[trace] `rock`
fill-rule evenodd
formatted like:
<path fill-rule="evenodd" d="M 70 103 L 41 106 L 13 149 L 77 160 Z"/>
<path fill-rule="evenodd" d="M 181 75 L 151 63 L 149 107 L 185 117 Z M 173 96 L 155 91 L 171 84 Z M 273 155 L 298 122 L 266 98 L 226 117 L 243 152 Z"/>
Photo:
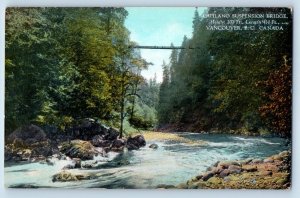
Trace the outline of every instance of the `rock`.
<path fill-rule="evenodd" d="M 85 163 L 87 164 L 83 164 L 82 167 L 82 168 L 89 169 L 94 168 L 93 164 Z"/>
<path fill-rule="evenodd" d="M 228 165 L 232 165 L 228 162 L 220 162 L 218 165 L 219 168 L 226 169 L 230 166 Z"/>
<path fill-rule="evenodd" d="M 32 151 L 29 149 L 25 149 L 21 151 L 23 152 L 20 153 L 21 158 L 22 156 L 22 161 L 26 161 L 30 159 L 31 157 Z"/>
<path fill-rule="evenodd" d="M 54 162 L 49 159 L 46 159 L 45 161 L 47 165 L 53 166 L 54 164 Z"/>
<path fill-rule="evenodd" d="M 96 147 L 110 147 L 111 145 L 111 141 L 107 140 L 106 141 L 102 135 L 97 135 L 93 137 L 91 141 L 92 145 Z"/>
<path fill-rule="evenodd" d="M 288 156 L 292 153 L 288 151 L 283 151 L 277 155 L 280 155 L 278 156 L 284 157 Z"/>
<path fill-rule="evenodd" d="M 119 134 L 120 133 L 116 130 L 112 128 L 110 128 L 109 127 L 108 132 L 105 136 L 105 139 L 108 140 L 113 141 L 111 140 L 116 140 L 118 138 Z"/>
<path fill-rule="evenodd" d="M 158 148 L 158 145 L 156 144 L 151 144 L 149 147 L 149 148 L 156 149 Z"/>
<path fill-rule="evenodd" d="M 126 140 L 122 139 L 118 139 L 114 140 L 111 146 L 111 150 L 116 151 L 123 151 L 124 148 L 126 144 Z"/>
<path fill-rule="evenodd" d="M 21 147 L 19 146 L 29 145 L 33 143 L 44 141 L 46 141 L 47 140 L 46 133 L 39 127 L 35 125 L 31 124 L 30 125 L 26 125 L 21 127 L 17 129 L 8 136 L 7 141 L 9 143 L 13 143 L 14 141 L 18 141 L 16 142 L 15 142 L 16 146 Z"/>
<path fill-rule="evenodd" d="M 40 162 L 41 164 L 45 164 L 46 162 L 46 158 L 42 156 L 37 157 L 31 158 L 30 162 Z"/>
<path fill-rule="evenodd" d="M 259 173 L 258 171 L 258 175 L 263 176 L 271 176 L 272 175 L 272 171 L 260 171 Z"/>
<path fill-rule="evenodd" d="M 222 171 L 219 175 L 221 178 L 224 178 L 230 174 L 230 171 L 227 169 L 226 169 Z"/>
<path fill-rule="evenodd" d="M 279 168 L 275 163 L 275 162 L 273 163 L 265 163 L 257 164 L 257 170 L 260 171 L 264 171 L 268 170 L 266 171 L 278 172 Z"/>
<path fill-rule="evenodd" d="M 202 180 L 205 181 L 206 181 L 214 175 L 212 172 L 207 172 L 203 174 Z"/>
<path fill-rule="evenodd" d="M 273 158 L 275 160 L 282 161 L 283 160 L 283 156 L 282 156 L 278 154 L 279 155 L 274 155 Z"/>
<path fill-rule="evenodd" d="M 234 173 L 239 174 L 242 170 L 240 166 L 234 165 L 230 165 L 228 168 L 229 173 L 232 174 Z"/>
<path fill-rule="evenodd" d="M 208 179 L 207 182 L 214 185 L 221 184 L 222 182 L 223 181 L 219 178 L 215 177 L 212 177 Z"/>
<path fill-rule="evenodd" d="M 67 170 L 76 168 L 75 167 L 75 165 L 73 164 L 67 164 L 69 165 L 65 165 L 62 169 L 63 170 Z"/>
<path fill-rule="evenodd" d="M 65 142 L 61 145 L 60 152 L 64 153 L 65 155 L 70 157 L 73 158 L 79 158 L 82 160 L 89 160 L 93 159 L 94 155 L 98 154 L 98 152 L 95 148 L 91 143 L 87 141 L 77 140 L 73 140 L 69 143 L 70 142 Z"/>
<path fill-rule="evenodd" d="M 273 158 L 267 158 L 262 161 L 265 163 L 273 163 L 274 162 Z"/>
<path fill-rule="evenodd" d="M 224 169 L 218 166 L 219 167 L 211 167 L 210 171 L 214 173 L 214 174 L 218 174 L 222 172 Z"/>
<path fill-rule="evenodd" d="M 269 157 L 269 161 L 265 160 L 254 160 L 248 163 L 245 163 L 241 161 L 237 161 L 237 163 L 227 162 L 221 162 L 215 167 L 210 167 L 209 169 L 210 171 L 189 180 L 186 183 L 183 188 L 193 189 L 191 188 L 214 189 L 229 189 L 227 188 L 236 189 L 241 189 L 239 188 L 248 189 L 285 189 L 290 188 L 291 183 L 290 182 L 290 167 L 291 163 L 290 152 L 285 152 L 282 154 L 280 154 Z M 276 158 L 282 158 L 282 160 L 273 160 L 274 156 Z M 222 171 L 218 174 L 218 168 Z"/>
<path fill-rule="evenodd" d="M 165 189 L 173 189 L 177 188 L 173 185 L 159 184 L 159 186 L 158 184 L 156 188 Z"/>
<path fill-rule="evenodd" d="M 116 164 L 118 166 L 123 166 L 131 164 L 130 163 L 128 160 L 124 159 L 117 161 Z"/>
<path fill-rule="evenodd" d="M 21 139 L 16 138 L 13 144 L 6 144 L 5 147 L 5 161 L 16 161 L 14 162 L 21 161 L 34 161 L 38 160 L 42 158 L 43 159 L 52 155 L 53 153 L 53 149 L 49 141 L 37 142 L 29 145 L 16 143 Z"/>
<path fill-rule="evenodd" d="M 32 144 L 31 144 L 30 148 L 32 148 L 32 157 L 44 156 L 45 157 L 51 156 L 53 153 L 53 147 L 48 139 L 47 141 L 39 142 Z"/>
<path fill-rule="evenodd" d="M 9 161 L 13 160 L 14 154 L 13 150 L 11 145 L 5 145 L 4 150 L 4 155 L 5 153 L 4 159 L 5 161 Z"/>
<path fill-rule="evenodd" d="M 74 139 L 91 140 L 92 140 L 94 136 L 99 135 L 103 137 L 103 140 L 107 140 L 111 141 L 117 139 L 118 135 L 119 137 L 119 133 L 118 131 L 99 122 L 91 118 L 86 118 L 84 119 L 75 121 L 75 122 L 72 127 L 68 128 L 67 131 Z"/>
<path fill-rule="evenodd" d="M 60 160 L 62 157 L 61 155 L 56 153 L 57 154 L 53 154 L 51 157 L 54 159 Z"/>
<path fill-rule="evenodd" d="M 103 135 L 105 134 L 105 130 L 102 130 L 102 125 L 96 122 L 94 119 L 90 118 L 87 118 L 83 119 L 74 121 L 74 123 L 72 127 L 67 130 L 67 131 L 73 138 L 78 139 L 86 140 L 90 140 L 96 135 Z"/>
<path fill-rule="evenodd" d="M 130 137 L 127 139 L 127 143 L 126 147 L 129 149 L 127 150 L 136 150 L 146 145 L 146 142 L 143 136 L 142 135 L 138 135 L 134 137 Z"/>
<path fill-rule="evenodd" d="M 214 163 L 213 166 L 213 167 L 217 167 L 220 162 L 221 161 L 218 161 Z"/>
<path fill-rule="evenodd" d="M 264 161 L 261 159 L 256 159 L 252 160 L 252 163 L 257 164 L 258 163 L 262 163 Z"/>
<path fill-rule="evenodd" d="M 207 170 L 205 171 L 211 171 L 213 167 L 209 167 L 205 169 Z"/>
<path fill-rule="evenodd" d="M 199 180 L 197 177 L 197 176 L 193 178 L 190 180 L 193 182 L 195 182 Z"/>
<path fill-rule="evenodd" d="M 98 161 L 91 161 L 83 163 L 82 163 L 81 167 L 84 168 L 88 168 L 86 169 L 93 168 L 97 167 L 98 162 L 104 162 L 102 161 L 96 160 Z"/>
<path fill-rule="evenodd" d="M 81 168 L 81 159 L 79 158 L 73 158 L 72 161 L 74 164 L 74 168 Z"/>
<path fill-rule="evenodd" d="M 242 165 L 248 164 L 252 162 L 252 159 L 247 159 L 239 161 L 241 166 Z"/>
<path fill-rule="evenodd" d="M 222 167 L 223 169 L 227 169 L 230 165 L 234 165 L 239 166 L 241 165 L 237 162 L 235 161 L 228 161 L 226 162 L 220 162 L 218 165 L 218 167 Z"/>
<path fill-rule="evenodd" d="M 188 189 L 198 189 L 198 186 L 200 182 L 196 182 L 198 183 L 193 183 L 189 185 L 188 184 Z"/>
<path fill-rule="evenodd" d="M 28 188 L 32 188 L 36 189 L 41 187 L 39 186 L 37 186 L 33 184 L 18 184 L 14 185 L 8 187 L 10 188 L 23 188 L 21 189 Z"/>
<path fill-rule="evenodd" d="M 87 174 L 73 174 L 69 172 L 65 171 L 63 171 L 61 172 L 56 174 L 52 176 L 52 182 L 66 182 L 73 181 L 86 180 L 94 178 L 91 175 Z"/>
<path fill-rule="evenodd" d="M 188 185 L 184 183 L 182 183 L 177 186 L 176 187 L 176 188 L 181 189 L 187 189 L 188 187 Z"/>
<path fill-rule="evenodd" d="M 255 165 L 242 165 L 242 170 L 248 172 L 253 172 L 257 171 L 257 166 Z"/>
<path fill-rule="evenodd" d="M 232 161 L 231 164 L 231 165 L 240 166 L 242 165 L 240 163 L 236 161 Z"/>

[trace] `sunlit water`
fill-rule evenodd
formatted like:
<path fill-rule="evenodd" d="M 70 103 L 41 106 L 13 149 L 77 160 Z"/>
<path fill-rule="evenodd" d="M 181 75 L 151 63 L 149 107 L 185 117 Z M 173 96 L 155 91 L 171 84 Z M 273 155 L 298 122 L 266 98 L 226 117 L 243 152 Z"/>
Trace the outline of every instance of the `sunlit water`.
<path fill-rule="evenodd" d="M 119 154 L 110 152 L 107 158 L 97 158 L 102 161 L 97 169 L 75 169 L 70 171 L 77 173 L 97 173 L 97 177 L 91 180 L 87 180 L 68 182 L 52 182 L 52 176 L 60 171 L 66 165 L 72 162 L 69 160 L 53 160 L 54 166 L 38 163 L 29 163 L 13 165 L 6 165 L 5 170 L 5 186 L 12 187 L 24 184 L 28 184 L 39 187 L 46 187 L 83 188 L 87 187 L 94 188 L 154 188 L 160 184 L 176 185 L 180 183 L 184 182 L 202 172 L 217 161 L 253 158 L 264 158 L 288 149 L 284 139 L 278 138 L 244 137 L 240 136 L 220 135 L 212 135 L 188 133 L 180 133 L 181 136 L 193 140 L 203 140 L 209 143 L 205 145 L 184 143 L 172 141 L 163 141 L 147 142 L 146 147 L 140 149 Z M 148 147 L 152 143 L 158 144 L 158 149 L 155 150 Z"/>

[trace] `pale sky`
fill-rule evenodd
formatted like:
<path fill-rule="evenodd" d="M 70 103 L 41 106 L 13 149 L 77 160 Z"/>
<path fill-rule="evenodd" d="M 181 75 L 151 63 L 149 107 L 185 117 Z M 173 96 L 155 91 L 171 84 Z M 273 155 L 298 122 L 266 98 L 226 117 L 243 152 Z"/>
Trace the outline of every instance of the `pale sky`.
<path fill-rule="evenodd" d="M 129 12 L 129 14 L 125 22 L 125 25 L 131 33 L 131 40 L 136 42 L 140 45 L 168 46 L 172 43 L 176 46 L 180 46 L 185 35 L 189 38 L 191 38 L 192 32 L 192 21 L 194 16 L 195 8 L 193 7 L 129 7 L 125 9 Z M 141 54 L 144 59 L 149 62 L 151 62 L 155 65 L 149 66 L 148 70 L 142 71 L 142 75 L 147 79 L 153 78 L 156 72 L 158 82 L 162 82 L 162 68 L 161 66 L 164 60 L 168 64 L 171 50 L 141 49 Z M 199 15 L 203 12 L 204 8 L 198 8 Z"/>

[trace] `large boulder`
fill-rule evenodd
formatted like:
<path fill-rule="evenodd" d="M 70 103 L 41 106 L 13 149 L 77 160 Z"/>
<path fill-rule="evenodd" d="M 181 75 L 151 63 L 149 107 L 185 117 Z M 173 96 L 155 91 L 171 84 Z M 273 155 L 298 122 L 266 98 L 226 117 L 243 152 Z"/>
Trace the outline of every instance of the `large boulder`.
<path fill-rule="evenodd" d="M 100 154 L 99 153 L 91 143 L 87 141 L 79 140 L 73 140 L 71 141 L 62 143 L 60 147 L 60 152 L 64 153 L 65 155 L 70 157 L 73 158 L 79 158 L 82 160 L 89 160 L 93 159 L 94 155 Z"/>
<path fill-rule="evenodd" d="M 100 122 L 90 118 L 84 118 L 86 119 L 79 120 L 71 127 L 67 129 L 67 133 L 69 133 L 73 138 L 74 139 L 91 140 L 97 135 L 101 135 L 103 140 L 115 140 L 119 136 L 119 132 L 116 130 L 101 123 Z"/>
<path fill-rule="evenodd" d="M 47 140 L 46 133 L 39 127 L 35 125 L 31 124 L 29 125 L 27 125 L 20 127 L 14 131 L 9 135 L 7 139 L 7 143 L 12 143 L 16 142 L 20 145 L 24 146 L 43 141 L 45 141 Z"/>
<path fill-rule="evenodd" d="M 129 149 L 127 150 L 136 150 L 146 145 L 146 142 L 143 136 L 142 135 L 138 135 L 134 137 L 130 137 L 127 139 L 127 143 L 126 147 Z"/>
<path fill-rule="evenodd" d="M 52 143 L 48 140 L 46 141 L 39 142 L 32 144 L 29 148 L 33 149 L 32 150 L 32 157 L 44 156 L 45 157 L 50 156 L 56 152 L 56 148 L 58 150 L 57 146 L 50 144 Z"/>
<path fill-rule="evenodd" d="M 32 124 L 30 125 L 23 126 L 17 129 L 9 135 L 6 142 L 5 151 L 5 161 L 29 161 L 42 160 L 56 152 L 57 148 L 55 145 L 52 145 L 50 140 L 46 138 L 46 133 L 39 127 Z"/>
<path fill-rule="evenodd" d="M 33 145 L 29 147 L 17 147 L 13 144 L 7 144 L 5 147 L 5 161 L 15 161 L 13 162 L 22 161 L 30 161 L 43 160 L 52 155 L 53 153 L 53 149 L 50 144 L 46 141 L 42 142 L 41 142 L 38 144 Z"/>
<path fill-rule="evenodd" d="M 73 181 L 88 180 L 93 178 L 93 175 L 81 173 L 82 174 L 74 174 L 64 170 L 52 176 L 52 182 L 66 182 Z"/>
<path fill-rule="evenodd" d="M 91 141 L 92 145 L 96 147 L 105 147 L 103 148 L 110 147 L 112 143 L 112 142 L 108 140 L 105 140 L 104 136 L 100 135 L 97 135 L 93 137 Z"/>
<path fill-rule="evenodd" d="M 114 151 L 123 151 L 124 148 L 126 144 L 126 140 L 124 139 L 118 139 L 114 140 L 111 146 L 111 150 Z"/>
<path fill-rule="evenodd" d="M 112 140 L 110 141 L 115 140 L 118 138 L 119 134 L 120 133 L 116 130 L 110 127 L 107 132 L 107 134 L 105 134 L 104 138 L 107 140 Z"/>

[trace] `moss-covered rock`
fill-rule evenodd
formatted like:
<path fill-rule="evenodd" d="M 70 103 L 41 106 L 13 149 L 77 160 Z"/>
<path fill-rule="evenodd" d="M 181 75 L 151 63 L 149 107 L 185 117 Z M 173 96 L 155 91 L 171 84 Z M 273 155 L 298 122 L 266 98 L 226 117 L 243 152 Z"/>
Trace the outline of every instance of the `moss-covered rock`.
<path fill-rule="evenodd" d="M 76 181 L 92 179 L 93 177 L 93 175 L 85 174 L 74 174 L 70 172 L 66 171 L 62 171 L 52 176 L 52 182 L 65 182 Z"/>
<path fill-rule="evenodd" d="M 46 140 L 47 141 L 37 142 L 29 145 L 21 143 L 17 141 L 11 144 L 6 144 L 5 147 L 5 161 L 16 161 L 14 162 L 21 161 L 30 161 L 40 159 L 44 159 L 53 154 L 56 149 L 51 145 L 50 141 Z"/>
<path fill-rule="evenodd" d="M 65 155 L 70 157 L 73 158 L 79 158 L 82 160 L 89 160 L 93 159 L 94 155 L 99 154 L 99 153 L 91 143 L 87 141 L 77 140 L 73 140 L 70 142 L 65 142 L 61 144 L 60 148 L 60 152 L 64 153 Z"/>

